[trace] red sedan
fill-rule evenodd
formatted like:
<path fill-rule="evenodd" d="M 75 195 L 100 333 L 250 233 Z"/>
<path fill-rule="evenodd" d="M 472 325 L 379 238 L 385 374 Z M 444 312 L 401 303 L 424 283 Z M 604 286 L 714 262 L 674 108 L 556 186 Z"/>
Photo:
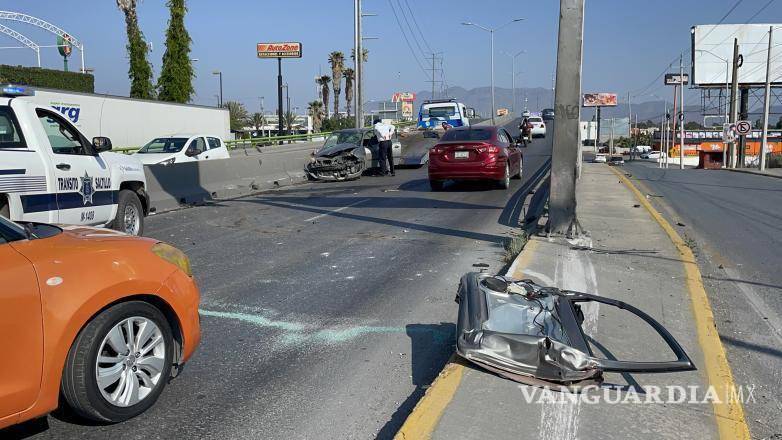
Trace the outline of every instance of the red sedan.
<path fill-rule="evenodd" d="M 521 152 L 510 134 L 504 128 L 492 126 L 483 126 L 479 127 L 462 127 L 449 129 L 442 137 L 437 145 L 430 149 L 428 171 L 430 185 L 433 190 L 437 191 L 442 189 L 446 180 L 485 180 L 497 182 L 502 189 L 507 189 L 510 185 L 510 177 L 521 178 L 523 160 Z"/>

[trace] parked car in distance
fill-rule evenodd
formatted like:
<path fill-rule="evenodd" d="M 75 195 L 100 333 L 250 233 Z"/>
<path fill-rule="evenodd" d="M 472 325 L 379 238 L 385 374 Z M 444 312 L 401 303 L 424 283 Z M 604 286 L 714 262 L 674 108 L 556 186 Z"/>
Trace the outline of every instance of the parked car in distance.
<path fill-rule="evenodd" d="M 485 180 L 497 182 L 501 188 L 506 189 L 510 186 L 510 178 L 521 178 L 523 166 L 523 157 L 520 149 L 511 136 L 504 128 L 493 126 L 471 127 L 453 128 L 444 133 L 439 142 L 429 151 L 428 177 L 431 188 L 435 191 L 442 190 L 446 180 Z"/>
<path fill-rule="evenodd" d="M 543 109 L 541 113 L 542 119 L 545 121 L 554 120 L 555 116 L 554 110 L 552 109 Z"/>
<path fill-rule="evenodd" d="M 13 222 L 0 215 L 0 284 L 14 287 L 0 296 L 0 332 L 8 337 L 0 338 L 3 361 L 0 367 L 0 428 L 42 416 L 57 408 L 61 399 L 79 416 L 102 423 L 123 421 L 141 414 L 156 402 L 170 378 L 177 375 L 200 342 L 199 291 L 193 278 L 188 258 L 176 248 L 153 239 L 137 237 L 114 231 L 81 226 L 59 227 L 47 224 Z"/>
<path fill-rule="evenodd" d="M 199 134 L 175 134 L 153 139 L 134 154 L 144 165 L 170 165 L 176 163 L 191 162 L 204 160 L 225 159 L 230 157 L 228 150 L 222 140 L 214 136 Z"/>
<path fill-rule="evenodd" d="M 620 165 L 625 163 L 625 162 L 622 156 L 614 156 L 610 158 L 609 163 L 611 165 Z"/>
<path fill-rule="evenodd" d="M 546 134 L 546 124 L 541 116 L 532 116 L 528 118 L 532 125 L 531 136 L 534 138 L 538 137 L 545 138 Z"/>
<path fill-rule="evenodd" d="M 653 150 L 651 146 L 642 145 L 638 145 L 638 146 L 633 147 L 631 151 L 634 151 L 635 154 L 641 154 L 646 153 Z"/>
<path fill-rule="evenodd" d="M 658 159 L 662 156 L 660 151 L 649 151 L 644 153 L 643 153 L 639 156 L 643 159 Z"/>
<path fill-rule="evenodd" d="M 592 162 L 595 163 L 607 163 L 607 157 L 604 155 L 603 155 L 600 154 L 595 156 Z"/>

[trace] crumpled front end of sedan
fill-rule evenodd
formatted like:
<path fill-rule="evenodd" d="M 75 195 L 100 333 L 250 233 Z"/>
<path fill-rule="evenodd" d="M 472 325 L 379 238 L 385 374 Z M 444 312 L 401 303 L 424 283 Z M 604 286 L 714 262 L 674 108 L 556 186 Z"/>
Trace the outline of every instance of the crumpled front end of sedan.
<path fill-rule="evenodd" d="M 325 149 L 313 155 L 310 162 L 305 166 L 305 170 L 310 177 L 315 180 L 334 181 L 340 181 L 356 179 L 362 175 L 366 168 L 364 148 L 353 145 L 345 145 L 344 148 L 331 148 Z"/>

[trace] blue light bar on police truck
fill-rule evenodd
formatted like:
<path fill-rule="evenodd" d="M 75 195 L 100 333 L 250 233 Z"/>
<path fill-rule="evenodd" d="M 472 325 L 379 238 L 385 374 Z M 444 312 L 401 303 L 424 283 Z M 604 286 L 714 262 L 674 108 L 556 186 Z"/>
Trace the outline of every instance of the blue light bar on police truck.
<path fill-rule="evenodd" d="M 5 96 L 15 97 L 16 96 L 35 96 L 35 91 L 31 88 L 24 86 L 8 84 L 3 86 L 2 87 L 2 95 Z"/>

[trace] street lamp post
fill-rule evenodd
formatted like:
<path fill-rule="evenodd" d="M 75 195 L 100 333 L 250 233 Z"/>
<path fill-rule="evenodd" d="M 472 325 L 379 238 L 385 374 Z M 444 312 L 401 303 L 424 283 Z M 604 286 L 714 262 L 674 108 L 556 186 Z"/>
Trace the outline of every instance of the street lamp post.
<path fill-rule="evenodd" d="M 513 55 L 512 55 L 504 51 L 500 52 L 511 58 L 512 64 L 512 103 L 511 110 L 514 115 L 515 113 L 515 105 L 516 101 L 515 86 L 515 80 L 516 76 L 515 67 L 515 61 L 517 57 L 521 55 L 527 53 L 523 50 Z"/>
<path fill-rule="evenodd" d="M 728 101 L 730 93 L 730 79 L 731 63 L 729 59 L 720 56 L 708 50 L 700 49 L 696 49 L 696 52 L 702 52 L 707 53 L 725 62 L 726 63 L 725 84 L 725 105 L 724 122 L 726 125 L 729 121 L 729 106 Z M 723 167 L 727 166 L 726 165 L 727 147 L 727 143 L 723 141 Z"/>
<path fill-rule="evenodd" d="M 469 26 L 474 26 L 490 33 L 491 39 L 491 89 L 492 111 L 491 117 L 493 126 L 496 122 L 495 120 L 496 112 L 495 85 L 494 52 L 494 34 L 501 29 L 513 23 L 525 20 L 522 18 L 516 18 L 496 28 L 489 28 L 470 22 L 463 22 L 462 25 Z"/>
<path fill-rule="evenodd" d="M 212 72 L 212 73 L 219 76 L 219 107 L 223 107 L 223 87 L 222 72 L 218 70 L 216 70 Z"/>

